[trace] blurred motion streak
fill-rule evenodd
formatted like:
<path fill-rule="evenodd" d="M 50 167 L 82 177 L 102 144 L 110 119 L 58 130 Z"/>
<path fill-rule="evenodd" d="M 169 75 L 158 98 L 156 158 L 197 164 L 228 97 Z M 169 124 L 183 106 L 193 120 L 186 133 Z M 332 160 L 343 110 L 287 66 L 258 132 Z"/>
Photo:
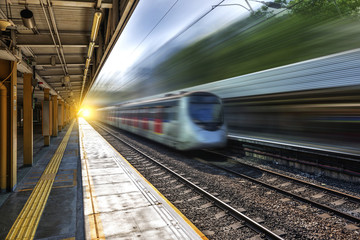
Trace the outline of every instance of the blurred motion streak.
<path fill-rule="evenodd" d="M 228 1 L 210 1 L 208 6 L 202 4 L 205 13 L 199 14 L 197 19 L 192 13 L 190 21 L 182 18 L 184 23 L 178 22 L 178 33 L 172 31 L 166 38 L 171 41 L 165 44 L 163 40 L 153 40 L 160 39 L 170 29 L 174 27 L 173 22 L 181 10 L 191 9 L 196 3 L 169 3 L 162 5 L 164 9 L 159 18 L 151 15 L 152 9 L 144 3 L 148 9 L 138 9 L 144 17 L 137 19 L 134 12 L 134 23 L 130 21 L 128 28 L 132 35 L 127 36 L 125 30 L 122 43 L 125 49 L 129 41 L 134 41 L 127 51 L 109 58 L 108 68 L 104 68 L 87 97 L 85 104 L 104 105 L 175 90 L 259 71 L 352 49 L 360 47 L 359 9 L 360 0 L 339 0 L 335 1 L 319 0 L 297 0 L 286 3 L 286 1 L 274 1 L 286 9 L 275 9 L 268 8 L 272 2 L 249 2 L 254 10 L 253 14 L 246 10 L 235 6 L 217 7 L 214 3 L 219 4 L 223 2 L 228 5 L 245 4 L 242 0 Z M 139 21 L 147 21 L 152 18 L 160 19 L 150 27 L 145 37 L 137 37 L 134 28 Z M 223 19 L 225 15 L 237 14 L 238 18 Z M 223 28 L 213 25 L 216 20 Z"/>
<path fill-rule="evenodd" d="M 149 26 L 143 37 L 133 38 L 135 42 L 129 52 L 137 47 L 131 56 L 125 54 L 131 64 L 121 64 L 124 60 L 119 53 L 110 67 L 103 70 L 84 102 L 99 106 L 120 103 L 173 91 L 207 91 L 218 95 L 223 99 L 225 119 L 231 134 L 268 138 L 329 148 L 340 148 L 359 153 L 360 125 L 359 107 L 360 103 L 360 24 L 360 0 L 295 0 L 288 2 L 284 0 L 276 0 L 273 5 L 285 7 L 281 9 L 271 9 L 272 2 L 249 2 L 253 11 L 229 5 L 245 4 L 242 0 L 211 1 L 207 4 L 185 1 L 176 3 L 172 2 L 159 8 L 164 10 L 156 17 L 157 21 L 163 16 L 161 24 Z M 143 17 L 129 22 L 129 30 L 141 21 L 146 22 L 151 18 L 150 12 L 155 10 L 146 5 L 150 9 L 138 9 L 139 13 L 143 13 Z M 183 18 L 179 25 L 175 25 L 179 12 L 189 14 L 189 19 Z M 228 7 L 215 7 L 223 1 Z M 194 6 L 202 10 L 195 13 Z"/>

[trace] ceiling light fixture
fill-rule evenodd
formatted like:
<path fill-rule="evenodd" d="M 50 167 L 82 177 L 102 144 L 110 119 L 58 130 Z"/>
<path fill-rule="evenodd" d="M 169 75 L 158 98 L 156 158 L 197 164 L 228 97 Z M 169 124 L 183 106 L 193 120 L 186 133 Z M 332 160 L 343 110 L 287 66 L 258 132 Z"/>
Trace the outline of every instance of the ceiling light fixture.
<path fill-rule="evenodd" d="M 69 83 L 70 81 L 70 75 L 65 75 L 64 77 L 64 81 L 65 83 Z"/>
<path fill-rule="evenodd" d="M 33 16 L 33 12 L 30 10 L 26 8 L 24 9 L 23 9 L 20 13 L 24 26 L 30 29 L 34 29 L 36 28 L 36 24 Z"/>
<path fill-rule="evenodd" d="M 100 11 L 96 11 L 94 15 L 92 28 L 90 41 L 92 42 L 96 42 L 95 41 L 97 37 L 100 26 L 102 16 L 102 12 Z"/>
<path fill-rule="evenodd" d="M 56 56 L 51 56 L 50 61 L 51 65 L 54 66 L 56 65 Z"/>
<path fill-rule="evenodd" d="M 91 33 L 90 37 L 90 41 L 89 45 L 87 58 L 85 64 L 84 74 L 81 92 L 80 97 L 80 102 L 82 97 L 86 79 L 91 60 L 95 45 L 96 38 L 97 38 L 101 22 L 102 16 L 102 11 L 96 11 L 94 15 Z"/>
<path fill-rule="evenodd" d="M 90 42 L 89 45 L 87 57 L 90 58 L 92 57 L 90 56 L 92 56 L 95 44 L 95 42 Z"/>

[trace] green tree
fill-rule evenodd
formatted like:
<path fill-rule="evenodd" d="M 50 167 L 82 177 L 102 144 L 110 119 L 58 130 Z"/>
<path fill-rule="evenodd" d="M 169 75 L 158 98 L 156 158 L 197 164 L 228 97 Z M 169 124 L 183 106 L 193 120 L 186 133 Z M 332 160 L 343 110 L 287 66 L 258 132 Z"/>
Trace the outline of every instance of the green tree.
<path fill-rule="evenodd" d="M 288 6 L 294 14 L 301 15 L 307 17 L 328 19 L 329 18 L 336 18 L 346 16 L 359 16 L 360 10 L 360 0 L 292 0 L 288 5 Z"/>

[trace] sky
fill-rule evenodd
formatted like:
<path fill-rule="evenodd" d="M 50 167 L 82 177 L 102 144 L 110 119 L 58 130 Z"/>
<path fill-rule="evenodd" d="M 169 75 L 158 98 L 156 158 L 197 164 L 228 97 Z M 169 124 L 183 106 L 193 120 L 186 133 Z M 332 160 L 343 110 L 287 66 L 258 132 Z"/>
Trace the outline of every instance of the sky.
<path fill-rule="evenodd" d="M 92 105 L 105 104 L 111 101 L 104 97 L 104 93 L 108 96 L 132 87 L 132 81 L 136 81 L 136 77 L 132 75 L 131 71 L 134 67 L 151 68 L 166 55 L 170 54 L 172 50 L 184 47 L 236 21 L 249 15 L 248 6 L 245 0 L 140 0 L 137 6 L 125 28 L 118 40 L 89 92 L 86 97 L 84 103 Z M 255 1 L 248 0 L 253 9 L 259 8 L 262 4 Z"/>

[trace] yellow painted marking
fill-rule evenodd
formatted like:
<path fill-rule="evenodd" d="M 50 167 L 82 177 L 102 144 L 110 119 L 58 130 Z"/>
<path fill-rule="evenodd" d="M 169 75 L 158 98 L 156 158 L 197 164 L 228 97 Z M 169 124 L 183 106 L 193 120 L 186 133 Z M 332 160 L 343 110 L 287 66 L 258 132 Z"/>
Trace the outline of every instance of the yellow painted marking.
<path fill-rule="evenodd" d="M 68 175 L 73 175 L 73 183 L 70 185 L 57 186 L 53 186 L 52 189 L 64 188 L 68 188 L 75 187 L 77 184 L 77 178 L 76 180 L 77 174 L 77 170 L 74 169 L 72 174 L 67 174 L 57 175 L 59 178 L 59 176 Z M 66 182 L 70 180 L 71 180 L 71 178 L 67 178 L 69 179 L 59 180 L 59 179 L 54 181 L 54 183 L 62 182 Z M 32 188 L 28 188 L 24 189 L 18 190 L 16 192 L 32 191 L 34 189 Z M 36 183 L 30 183 L 34 185 L 37 183 L 35 182 Z M 31 184 L 29 183 L 24 183 L 27 184 Z"/>
<path fill-rule="evenodd" d="M 6 239 L 33 239 L 48 198 L 56 175 L 69 139 L 75 120 L 73 120 L 65 136 L 59 146 L 54 155 L 47 166 L 22 210 L 16 220 L 9 232 Z"/>
<path fill-rule="evenodd" d="M 177 209 L 172 203 L 155 188 L 142 174 L 125 159 L 108 141 L 100 135 L 113 149 L 115 151 L 119 154 L 128 165 L 136 171 L 138 175 L 146 181 L 148 185 L 154 189 L 159 195 L 159 196 L 163 198 L 167 203 L 178 215 L 182 217 L 187 224 L 204 240 L 208 240 L 208 238 L 191 222 L 186 216 L 182 214 L 182 212 Z"/>
<path fill-rule="evenodd" d="M 93 193 L 93 188 L 92 179 L 89 173 L 89 170 L 87 156 L 83 143 L 84 134 L 81 127 L 79 129 L 81 132 L 81 143 L 83 151 L 84 166 L 86 170 L 86 182 L 84 188 L 86 192 L 84 197 L 85 197 L 90 200 L 90 202 L 91 214 L 88 215 L 90 228 L 90 233 L 91 239 L 101 239 L 101 240 L 105 239 L 105 235 L 103 229 L 99 211 L 98 210 L 96 196 L 94 192 Z"/>
<path fill-rule="evenodd" d="M 151 187 L 158 193 L 160 197 L 162 197 L 173 210 L 184 219 L 185 222 L 204 240 L 208 240 L 208 238 L 192 223 L 186 216 L 182 214 L 182 212 L 175 207 L 172 203 L 155 188 L 145 177 L 144 178 L 140 172 L 139 172 L 124 158 L 125 161 L 141 176 L 148 184 Z"/>

